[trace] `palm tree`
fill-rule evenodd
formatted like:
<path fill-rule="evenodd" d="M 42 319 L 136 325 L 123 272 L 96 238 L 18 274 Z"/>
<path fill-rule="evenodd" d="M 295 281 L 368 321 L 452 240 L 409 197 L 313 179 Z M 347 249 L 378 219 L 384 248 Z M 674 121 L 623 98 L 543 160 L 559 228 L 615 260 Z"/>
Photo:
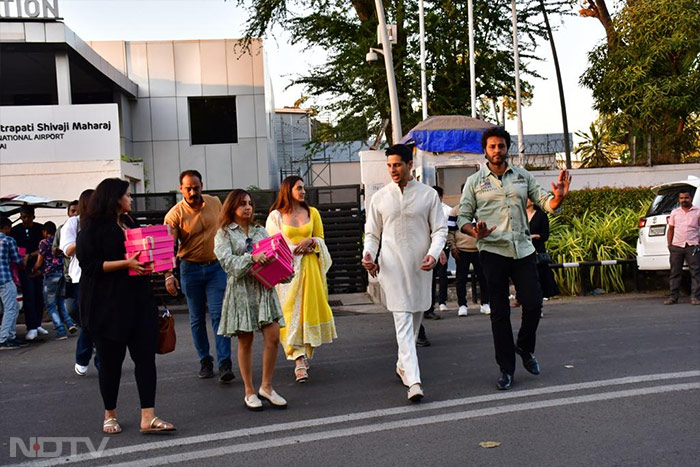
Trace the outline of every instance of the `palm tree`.
<path fill-rule="evenodd" d="M 608 146 L 608 142 L 602 129 L 593 122 L 589 128 L 590 134 L 580 132 L 576 132 L 576 136 L 583 139 L 577 146 L 574 152 L 579 156 L 582 163 L 582 167 L 605 167 L 610 166 L 613 161 L 614 157 L 609 150 Z"/>

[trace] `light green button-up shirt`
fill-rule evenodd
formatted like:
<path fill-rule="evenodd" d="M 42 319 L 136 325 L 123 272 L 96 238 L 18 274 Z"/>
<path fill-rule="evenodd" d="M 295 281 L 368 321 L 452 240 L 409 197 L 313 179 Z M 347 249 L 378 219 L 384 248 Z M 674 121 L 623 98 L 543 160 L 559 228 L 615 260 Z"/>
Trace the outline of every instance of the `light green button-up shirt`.
<path fill-rule="evenodd" d="M 483 164 L 481 169 L 467 179 L 460 202 L 459 214 L 457 223 L 459 228 L 475 219 L 486 224 L 488 228 L 497 227 L 487 238 L 477 239 L 477 247 L 479 251 L 486 251 L 516 259 L 523 258 L 535 252 L 531 241 L 526 208 L 528 198 L 545 211 L 553 212 L 548 203 L 554 196 L 542 188 L 527 170 L 509 165 L 501 179 L 488 168 L 487 164 Z"/>

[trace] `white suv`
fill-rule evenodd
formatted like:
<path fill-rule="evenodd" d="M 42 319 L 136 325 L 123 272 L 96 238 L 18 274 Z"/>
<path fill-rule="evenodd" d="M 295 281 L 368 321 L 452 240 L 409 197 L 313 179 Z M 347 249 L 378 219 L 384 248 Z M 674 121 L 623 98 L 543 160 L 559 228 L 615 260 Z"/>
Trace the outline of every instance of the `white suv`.
<path fill-rule="evenodd" d="M 667 226 L 669 217 L 672 210 L 679 206 L 678 199 L 679 192 L 683 189 L 690 191 L 694 206 L 700 207 L 700 190 L 696 190 L 700 185 L 700 178 L 689 175 L 687 180 L 663 184 L 652 188 L 655 197 L 645 216 L 639 220 L 639 235 L 637 243 L 637 263 L 640 270 L 670 270 L 669 253 L 667 239 Z"/>

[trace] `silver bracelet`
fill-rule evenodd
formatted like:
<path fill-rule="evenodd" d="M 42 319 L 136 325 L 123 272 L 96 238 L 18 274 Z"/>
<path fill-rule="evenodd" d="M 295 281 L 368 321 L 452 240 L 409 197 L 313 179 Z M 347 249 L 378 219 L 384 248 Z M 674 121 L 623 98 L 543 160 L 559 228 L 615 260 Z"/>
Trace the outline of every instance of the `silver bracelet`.
<path fill-rule="evenodd" d="M 169 279 L 175 279 L 175 276 L 173 275 L 171 275 L 165 278 L 166 283 Z"/>

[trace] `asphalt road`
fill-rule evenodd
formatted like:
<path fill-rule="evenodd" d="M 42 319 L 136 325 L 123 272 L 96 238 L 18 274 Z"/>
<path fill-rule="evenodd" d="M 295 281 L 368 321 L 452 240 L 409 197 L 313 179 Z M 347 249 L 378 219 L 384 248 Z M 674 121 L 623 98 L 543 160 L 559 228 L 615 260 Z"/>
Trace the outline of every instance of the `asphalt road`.
<path fill-rule="evenodd" d="M 191 341 L 186 315 L 177 315 L 178 347 L 174 353 L 158 357 L 157 413 L 179 427 L 175 435 L 143 436 L 138 431 L 138 399 L 130 360 L 124 366 L 119 403 L 120 421 L 124 431 L 105 440 L 101 432 L 102 408 L 94 366 L 84 378 L 73 373 L 74 338 L 64 341 L 49 340 L 18 350 L 0 352 L 0 464 L 61 465 L 198 465 L 313 466 L 360 465 L 403 466 L 423 465 L 622 466 L 695 466 L 700 452 L 700 308 L 685 303 L 662 307 L 659 297 L 634 296 L 620 297 L 591 297 L 547 303 L 539 331 L 537 353 L 543 373 L 536 377 L 522 370 L 519 358 L 513 390 L 501 392 L 494 387 L 498 372 L 495 364 L 488 316 L 476 314 L 457 319 L 456 311 L 440 313 L 443 319 L 426 323 L 432 346 L 418 349 L 426 397 L 420 404 L 408 404 L 405 390 L 394 373 L 396 347 L 390 314 L 340 312 L 336 319 L 339 337 L 335 343 L 318 349 L 307 384 L 294 383 L 292 364 L 279 358 L 275 389 L 289 401 L 289 409 L 248 412 L 243 405 L 243 388 L 236 368 L 237 379 L 230 386 L 196 378 L 198 363 Z M 72 457 L 70 442 L 61 441 L 60 458 L 29 459 L 20 448 L 41 442 L 46 456 L 59 449 L 41 437 L 72 437 L 77 455 Z M 254 373 L 259 384 L 261 341 L 256 335 Z M 84 443 L 89 440 L 95 448 L 106 442 L 100 457 L 93 457 Z M 483 442 L 500 442 L 495 448 L 482 447 Z M 512 313 L 516 330 L 520 312 Z"/>

